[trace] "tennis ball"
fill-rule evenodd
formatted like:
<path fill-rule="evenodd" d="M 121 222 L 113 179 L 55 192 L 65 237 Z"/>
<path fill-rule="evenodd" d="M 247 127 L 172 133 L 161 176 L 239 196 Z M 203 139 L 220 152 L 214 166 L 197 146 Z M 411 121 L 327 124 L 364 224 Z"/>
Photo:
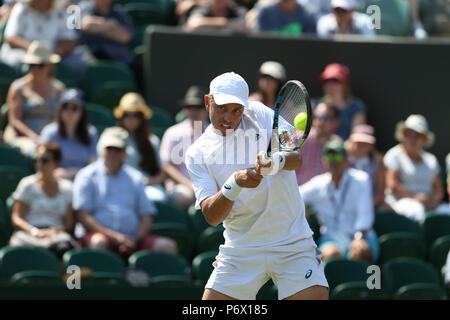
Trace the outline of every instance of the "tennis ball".
<path fill-rule="evenodd" d="M 306 129 L 307 119 L 307 113 L 305 112 L 301 112 L 297 114 L 297 115 L 294 119 L 294 126 L 299 130 L 303 131 Z"/>

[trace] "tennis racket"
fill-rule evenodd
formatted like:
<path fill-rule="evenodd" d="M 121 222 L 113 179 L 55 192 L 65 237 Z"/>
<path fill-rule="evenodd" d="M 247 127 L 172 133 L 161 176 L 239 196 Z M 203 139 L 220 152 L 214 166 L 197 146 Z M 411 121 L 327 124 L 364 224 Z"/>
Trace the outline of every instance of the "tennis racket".
<path fill-rule="evenodd" d="M 266 155 L 266 160 L 270 158 L 271 154 L 280 151 L 286 151 L 288 152 L 298 150 L 305 143 L 310 131 L 312 123 L 312 109 L 309 95 L 305 87 L 300 81 L 294 80 L 290 80 L 281 88 L 276 100 L 276 104 L 274 110 L 274 118 L 271 136 Z M 305 124 L 303 121 L 301 128 L 296 128 L 295 123 L 301 113 L 303 117 L 306 115 Z"/>

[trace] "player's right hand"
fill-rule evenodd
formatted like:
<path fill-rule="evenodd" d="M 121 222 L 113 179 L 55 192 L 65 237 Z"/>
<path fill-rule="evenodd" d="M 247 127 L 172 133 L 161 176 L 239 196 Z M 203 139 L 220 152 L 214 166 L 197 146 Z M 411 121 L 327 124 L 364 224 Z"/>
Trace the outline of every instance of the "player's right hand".
<path fill-rule="evenodd" d="M 260 183 L 263 177 L 260 173 L 259 175 L 254 168 L 250 168 L 242 170 L 236 172 L 235 174 L 235 178 L 236 182 L 240 187 L 247 188 L 256 188 Z"/>

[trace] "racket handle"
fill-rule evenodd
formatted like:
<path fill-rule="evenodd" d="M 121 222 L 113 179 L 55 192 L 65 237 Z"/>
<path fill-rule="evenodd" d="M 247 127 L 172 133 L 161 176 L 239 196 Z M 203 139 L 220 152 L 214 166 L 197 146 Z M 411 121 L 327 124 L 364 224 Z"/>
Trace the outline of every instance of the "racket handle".
<path fill-rule="evenodd" d="M 271 159 L 268 155 L 267 153 L 264 153 L 263 157 L 259 158 L 261 159 L 261 163 L 264 165 L 268 164 L 269 163 Z"/>

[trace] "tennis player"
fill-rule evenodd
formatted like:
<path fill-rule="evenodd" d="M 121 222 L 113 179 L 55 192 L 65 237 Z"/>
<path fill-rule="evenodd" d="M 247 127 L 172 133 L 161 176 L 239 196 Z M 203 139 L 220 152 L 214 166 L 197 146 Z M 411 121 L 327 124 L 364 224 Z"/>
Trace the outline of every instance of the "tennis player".
<path fill-rule="evenodd" d="M 249 89 L 244 79 L 238 74 L 231 72 L 222 74 L 211 81 L 209 94 L 205 96 L 205 103 L 211 122 L 205 131 L 187 151 L 186 162 L 196 194 L 196 209 L 201 208 L 207 222 L 215 227 L 223 221 L 225 243 L 221 245 L 214 264 L 215 268 L 206 285 L 203 300 L 221 299 L 239 299 L 254 300 L 260 288 L 271 278 L 278 288 L 278 299 L 328 299 L 328 284 L 324 274 L 321 258 L 305 216 L 304 203 L 299 193 L 294 170 L 301 166 L 300 152 L 283 152 L 273 154 L 269 163 L 262 161 L 262 156 L 267 148 L 270 137 L 274 112 L 260 102 L 248 101 Z"/>

